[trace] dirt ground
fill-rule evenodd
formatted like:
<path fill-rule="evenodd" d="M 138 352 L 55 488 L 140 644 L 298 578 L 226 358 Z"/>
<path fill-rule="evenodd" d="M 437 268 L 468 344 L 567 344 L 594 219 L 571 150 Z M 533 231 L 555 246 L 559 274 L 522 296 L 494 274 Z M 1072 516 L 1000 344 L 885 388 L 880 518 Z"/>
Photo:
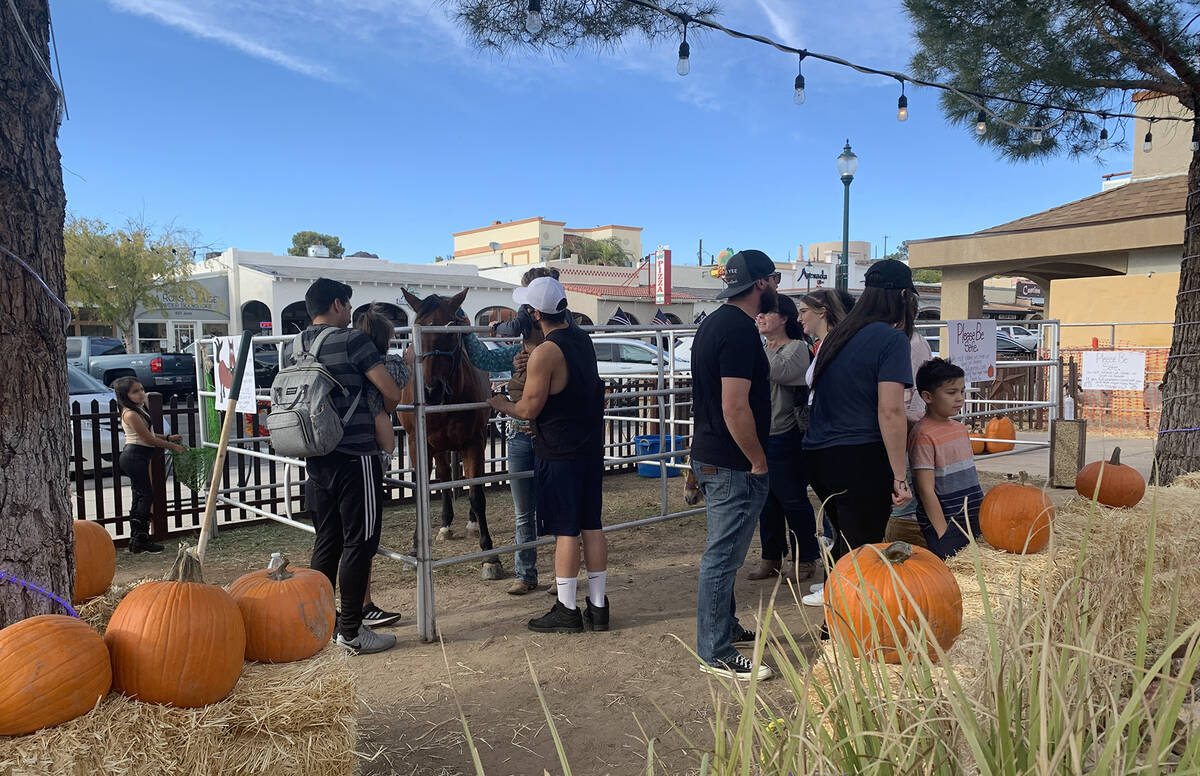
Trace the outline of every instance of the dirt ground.
<path fill-rule="evenodd" d="M 452 566 L 435 572 L 436 621 L 444 645 L 421 643 L 415 631 L 415 573 L 397 562 L 377 557 L 373 597 L 383 607 L 406 615 L 395 629 L 399 645 L 389 652 L 358 658 L 365 704 L 360 720 L 363 776 L 391 774 L 438 776 L 475 773 L 455 701 L 461 704 L 487 775 L 562 773 L 528 662 L 535 670 L 574 774 L 631 774 L 644 771 L 648 738 L 654 738 L 658 773 L 697 773 L 700 752 L 711 747 L 715 702 L 733 698 L 732 692 L 701 671 L 693 654 L 698 561 L 706 540 L 703 514 L 610 534 L 608 590 L 614 629 L 606 634 L 550 635 L 528 632 L 525 621 L 548 610 L 553 601 L 545 591 L 554 578 L 549 552 L 539 553 L 540 590 L 520 598 L 505 594 L 510 580 L 482 581 L 477 563 Z M 206 580 L 225 585 L 249 569 L 265 567 L 271 552 L 279 551 L 304 565 L 312 548 L 312 536 L 281 524 L 265 523 L 225 531 L 209 546 Z M 605 478 L 605 525 L 659 514 L 660 483 L 629 473 Z M 178 542 L 171 541 L 162 555 L 119 555 L 116 583 L 166 573 Z M 743 569 L 736 585 L 739 617 L 752 628 L 775 588 L 772 583 L 746 580 Z M 410 544 L 414 517 L 411 505 L 386 510 L 382 543 L 403 552 Z M 785 584 L 778 594 L 780 615 L 794 634 L 810 632 L 821 616 L 818 609 L 800 607 Z M 488 517 L 498 543 L 512 540 L 514 511 L 507 489 L 488 493 Z M 781 681 L 762 684 L 763 696 L 785 709 L 792 703 Z M 474 539 L 439 543 L 438 557 L 473 551 Z M 670 481 L 669 510 L 684 510 L 682 478 Z M 466 525 L 466 499 L 456 501 L 456 527 Z M 985 489 L 1002 477 L 983 473 Z M 747 563 L 760 557 L 757 537 Z M 512 558 L 502 559 L 510 574 Z"/>

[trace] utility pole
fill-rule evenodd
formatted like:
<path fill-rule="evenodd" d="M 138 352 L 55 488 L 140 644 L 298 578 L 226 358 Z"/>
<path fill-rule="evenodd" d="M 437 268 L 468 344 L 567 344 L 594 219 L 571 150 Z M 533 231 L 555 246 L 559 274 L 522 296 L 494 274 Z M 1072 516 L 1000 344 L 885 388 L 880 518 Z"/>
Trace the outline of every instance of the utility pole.
<path fill-rule="evenodd" d="M 882 258 L 886 259 L 888 255 L 887 250 L 887 245 L 888 235 L 883 235 L 884 240 L 883 245 L 883 251 Z"/>
<path fill-rule="evenodd" d="M 698 266 L 703 266 L 703 241 L 701 237 L 699 241 L 698 252 Z"/>

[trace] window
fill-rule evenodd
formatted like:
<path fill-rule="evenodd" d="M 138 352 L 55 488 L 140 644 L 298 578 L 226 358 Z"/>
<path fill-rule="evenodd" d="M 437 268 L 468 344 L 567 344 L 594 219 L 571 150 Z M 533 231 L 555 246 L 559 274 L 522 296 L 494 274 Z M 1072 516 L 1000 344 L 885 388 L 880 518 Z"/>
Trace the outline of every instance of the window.
<path fill-rule="evenodd" d="M 628 363 L 651 364 L 655 363 L 654 355 L 649 351 L 634 345 L 624 344 L 620 344 L 620 361 Z"/>
<path fill-rule="evenodd" d="M 228 336 L 228 324 L 222 323 L 211 324 L 207 323 L 202 325 L 202 337 Z"/>
<path fill-rule="evenodd" d="M 613 351 L 614 347 L 612 343 L 595 342 L 594 345 L 597 361 L 613 361 L 615 360 Z"/>
<path fill-rule="evenodd" d="M 81 370 L 73 367 L 68 367 L 68 392 L 72 395 L 99 393 L 106 393 L 109 389 L 102 383 Z"/>
<path fill-rule="evenodd" d="M 66 356 L 68 359 L 80 357 L 82 352 L 82 341 L 75 339 L 68 339 L 66 349 Z"/>

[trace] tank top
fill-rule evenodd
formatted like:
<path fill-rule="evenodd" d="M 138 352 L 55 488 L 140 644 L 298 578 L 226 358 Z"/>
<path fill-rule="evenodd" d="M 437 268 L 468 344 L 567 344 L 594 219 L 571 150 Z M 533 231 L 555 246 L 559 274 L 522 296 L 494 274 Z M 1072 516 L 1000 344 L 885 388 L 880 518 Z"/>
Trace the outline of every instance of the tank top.
<path fill-rule="evenodd" d="M 143 447 L 153 447 L 141 441 L 140 437 L 130 424 L 126 421 L 125 412 L 127 410 L 122 410 L 120 417 L 125 439 L 125 444 Z M 146 426 L 149 427 L 148 420 Z"/>
<path fill-rule="evenodd" d="M 534 437 L 534 455 L 544 460 L 565 460 L 602 457 L 603 436 L 604 385 L 598 374 L 595 351 L 589 335 L 577 328 L 569 327 L 551 332 L 546 338 L 562 351 L 567 367 L 568 378 L 563 390 L 548 397 L 542 410 L 536 419 L 536 433 Z"/>

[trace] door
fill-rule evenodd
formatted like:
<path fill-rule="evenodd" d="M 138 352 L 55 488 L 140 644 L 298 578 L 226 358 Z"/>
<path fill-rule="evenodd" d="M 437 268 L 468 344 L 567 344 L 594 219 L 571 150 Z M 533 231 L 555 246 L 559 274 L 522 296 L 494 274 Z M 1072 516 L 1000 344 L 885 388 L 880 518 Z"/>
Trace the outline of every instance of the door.
<path fill-rule="evenodd" d="M 196 324 L 191 322 L 177 322 L 173 324 L 174 339 L 173 337 L 173 352 L 189 352 L 188 348 L 196 339 Z"/>

